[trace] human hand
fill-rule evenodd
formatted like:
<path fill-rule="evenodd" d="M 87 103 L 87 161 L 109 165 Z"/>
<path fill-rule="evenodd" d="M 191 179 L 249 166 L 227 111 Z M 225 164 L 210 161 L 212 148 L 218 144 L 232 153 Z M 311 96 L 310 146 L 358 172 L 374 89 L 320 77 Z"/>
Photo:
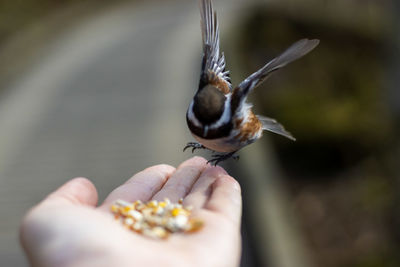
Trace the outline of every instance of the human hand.
<path fill-rule="evenodd" d="M 156 165 L 136 174 L 124 184 L 112 191 L 101 205 L 97 206 L 97 192 L 93 184 L 85 178 L 76 178 L 66 183 L 30 210 L 23 220 L 20 232 L 21 243 L 32 266 L 175 266 L 238 266 L 240 257 L 240 243 L 241 197 L 239 184 L 220 167 L 211 167 L 204 158 L 195 157 L 184 162 L 176 169 L 167 165 Z M 151 199 L 163 200 L 166 196 L 173 202 L 177 202 L 180 198 L 184 198 L 184 205 L 194 206 L 193 215 L 204 221 L 204 227 L 197 232 L 190 234 L 173 234 L 166 240 L 154 240 L 129 231 L 117 221 L 109 210 L 112 203 L 119 198 L 131 202 L 138 200 L 147 201 Z"/>

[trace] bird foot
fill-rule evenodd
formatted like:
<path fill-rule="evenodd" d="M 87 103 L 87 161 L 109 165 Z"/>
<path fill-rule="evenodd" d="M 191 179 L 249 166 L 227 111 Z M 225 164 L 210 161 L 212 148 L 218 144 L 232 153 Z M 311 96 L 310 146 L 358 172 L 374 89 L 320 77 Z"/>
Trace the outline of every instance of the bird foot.
<path fill-rule="evenodd" d="M 239 155 L 235 155 L 236 151 L 232 152 L 223 154 L 218 154 L 212 155 L 212 159 L 207 162 L 208 163 L 213 164 L 215 166 L 219 163 L 226 160 L 230 158 L 233 158 L 235 160 L 239 160 Z"/>
<path fill-rule="evenodd" d="M 186 149 L 191 148 L 192 148 L 192 153 L 197 149 L 207 149 L 206 147 L 199 143 L 195 142 L 191 142 L 187 143 L 188 144 L 184 147 L 183 151 L 184 153 Z"/>

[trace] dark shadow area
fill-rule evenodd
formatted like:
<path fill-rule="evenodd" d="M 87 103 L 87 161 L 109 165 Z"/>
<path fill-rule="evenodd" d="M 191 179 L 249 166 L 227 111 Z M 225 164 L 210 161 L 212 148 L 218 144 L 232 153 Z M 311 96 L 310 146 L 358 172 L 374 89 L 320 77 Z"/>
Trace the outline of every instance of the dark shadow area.
<path fill-rule="evenodd" d="M 245 76 L 261 67 L 268 60 L 276 56 L 292 43 L 301 38 L 317 38 L 322 41 L 315 51 L 273 75 L 261 88 L 257 89 L 252 98 L 258 113 L 278 119 L 297 139 L 295 143 L 269 133 L 281 169 L 285 175 L 285 183 L 290 190 L 292 206 L 299 218 L 316 266 L 400 266 L 398 229 L 400 228 L 398 206 L 399 202 L 398 167 L 400 120 L 397 112 L 400 100 L 393 95 L 393 72 L 391 68 L 395 59 L 394 19 L 391 14 L 392 1 L 352 1 L 332 3 L 305 1 L 301 4 L 285 1 L 267 6 L 258 6 L 241 25 L 236 51 L 240 58 L 241 72 Z"/>

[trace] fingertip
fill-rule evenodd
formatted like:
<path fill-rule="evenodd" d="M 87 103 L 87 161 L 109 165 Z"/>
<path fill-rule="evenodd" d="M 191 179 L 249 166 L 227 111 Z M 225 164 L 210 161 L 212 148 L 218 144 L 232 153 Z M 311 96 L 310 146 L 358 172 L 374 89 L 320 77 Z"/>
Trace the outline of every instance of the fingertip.
<path fill-rule="evenodd" d="M 207 163 L 207 160 L 204 158 L 200 156 L 195 156 L 183 162 L 180 166 L 187 165 L 196 165 L 205 167 Z"/>
<path fill-rule="evenodd" d="M 159 165 L 155 165 L 147 168 L 143 171 L 151 171 L 155 170 L 166 173 L 171 173 L 175 171 L 175 167 L 172 166 L 167 164 L 157 164 Z"/>
<path fill-rule="evenodd" d="M 188 160 L 193 160 L 202 162 L 206 163 L 207 161 L 204 157 L 198 156 L 194 156 L 190 159 Z"/>
<path fill-rule="evenodd" d="M 208 165 L 204 171 L 203 170 L 203 175 L 208 175 L 216 177 L 220 177 L 228 174 L 226 170 L 219 166 L 214 166 Z"/>
<path fill-rule="evenodd" d="M 195 156 L 183 162 L 177 167 L 177 171 L 188 168 L 192 168 L 198 171 L 204 171 L 204 170 L 207 166 L 207 160 L 204 158 L 199 156 Z"/>
<path fill-rule="evenodd" d="M 143 179 L 147 182 L 149 182 L 149 179 L 144 179 L 144 177 L 149 177 L 147 178 L 153 177 L 157 177 L 161 179 L 162 184 L 164 184 L 166 180 L 168 180 L 171 175 L 175 172 L 176 168 L 167 164 L 159 164 L 147 168 L 136 174 L 125 182 L 124 184 L 128 184 L 137 182 L 139 180 Z M 157 178 L 157 185 L 159 181 Z"/>

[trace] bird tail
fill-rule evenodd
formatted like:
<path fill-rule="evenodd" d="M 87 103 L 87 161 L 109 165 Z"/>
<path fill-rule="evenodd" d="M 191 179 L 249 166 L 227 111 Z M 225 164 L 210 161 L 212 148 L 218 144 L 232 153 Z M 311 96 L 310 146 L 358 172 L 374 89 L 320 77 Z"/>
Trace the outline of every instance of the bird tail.
<path fill-rule="evenodd" d="M 294 141 L 296 141 L 296 140 L 292 135 L 290 132 L 286 131 L 284 127 L 274 119 L 267 117 L 257 115 L 258 119 L 261 121 L 262 125 L 262 129 L 265 130 L 281 135 L 290 139 Z"/>

